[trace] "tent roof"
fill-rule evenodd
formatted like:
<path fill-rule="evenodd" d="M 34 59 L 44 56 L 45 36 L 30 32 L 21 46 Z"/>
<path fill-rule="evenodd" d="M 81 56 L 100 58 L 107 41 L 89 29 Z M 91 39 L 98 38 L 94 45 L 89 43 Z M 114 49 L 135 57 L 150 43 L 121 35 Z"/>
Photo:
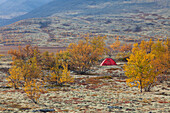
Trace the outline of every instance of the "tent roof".
<path fill-rule="evenodd" d="M 107 58 L 105 59 L 104 59 L 102 63 L 101 62 L 100 66 L 106 66 L 117 65 L 115 61 L 111 58 Z"/>

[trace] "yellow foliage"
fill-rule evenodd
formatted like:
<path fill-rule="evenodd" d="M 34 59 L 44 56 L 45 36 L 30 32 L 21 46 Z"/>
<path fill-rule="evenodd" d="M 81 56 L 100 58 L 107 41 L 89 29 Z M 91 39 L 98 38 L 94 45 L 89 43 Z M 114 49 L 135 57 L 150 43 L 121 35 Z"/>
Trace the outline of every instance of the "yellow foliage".
<path fill-rule="evenodd" d="M 151 48 L 154 43 L 151 38 L 149 41 L 142 41 L 140 45 L 139 45 L 142 50 L 146 50 L 147 53 L 150 53 L 151 52 Z"/>
<path fill-rule="evenodd" d="M 21 86 L 21 82 L 23 79 L 21 72 L 21 68 L 16 66 L 12 66 L 11 70 L 10 68 L 9 70 L 9 74 L 10 74 L 7 78 L 8 81 L 10 86 L 14 87 L 16 89 L 20 87 Z"/>
<path fill-rule="evenodd" d="M 152 52 L 155 56 L 155 59 L 152 63 L 155 69 L 160 71 L 155 71 L 157 72 L 161 72 L 159 73 L 166 72 L 170 67 L 170 60 L 169 56 L 170 56 L 169 54 L 170 52 L 168 48 L 168 39 L 164 44 L 163 42 L 158 40 L 157 42 L 153 44 L 151 50 L 152 48 L 151 54 Z"/>
<path fill-rule="evenodd" d="M 116 59 L 124 58 L 128 58 L 130 56 L 131 52 L 126 53 L 124 52 L 120 52 L 116 55 Z"/>
<path fill-rule="evenodd" d="M 150 67 L 150 62 L 153 60 L 154 56 L 153 54 L 145 54 L 146 52 L 141 50 L 136 52 L 134 53 L 136 54 L 131 54 L 130 59 L 129 57 L 127 65 L 125 65 L 125 68 L 124 68 L 126 76 L 128 76 L 128 78 L 129 78 L 127 82 L 130 83 L 127 85 L 132 86 L 141 85 L 140 86 L 140 88 L 143 89 L 148 82 L 148 81 L 146 80 L 151 80 L 149 79 L 153 77 L 151 76 L 150 75 L 153 70 L 151 66 Z M 133 84 L 134 85 L 132 85 L 131 81 L 132 82 L 135 81 Z M 136 81 L 140 81 L 140 85 L 139 83 L 138 85 L 139 82 Z M 149 81 L 150 84 L 151 81 Z"/>
<path fill-rule="evenodd" d="M 4 56 L 0 54 L 0 60 L 2 56 Z"/>
<path fill-rule="evenodd" d="M 90 40 L 89 42 L 90 42 L 90 44 L 92 47 L 94 51 L 97 51 L 100 52 L 97 54 L 102 55 L 106 49 L 106 47 L 105 46 L 107 45 L 105 43 L 106 36 L 101 37 L 101 36 L 93 37 L 92 39 L 91 38 L 89 38 Z M 100 53 L 100 54 L 99 53 Z"/>
<path fill-rule="evenodd" d="M 45 69 L 49 70 L 50 68 L 54 67 L 55 63 L 55 57 L 53 53 L 50 53 L 47 51 L 42 54 L 42 56 L 41 60 L 42 58 L 41 62 L 42 68 Z"/>
<path fill-rule="evenodd" d="M 36 80 L 32 80 L 30 81 L 26 81 L 25 83 L 24 90 L 27 95 L 33 102 L 37 104 L 39 98 L 40 98 L 42 91 L 40 83 L 39 85 L 38 82 Z"/>
<path fill-rule="evenodd" d="M 56 84 L 61 85 L 69 83 L 73 83 L 74 82 L 74 78 L 70 76 L 70 71 L 68 69 L 68 64 L 64 65 L 65 64 L 62 65 L 63 69 L 59 69 L 59 67 L 57 64 L 55 68 L 53 68 L 51 74 L 50 72 L 50 76 L 48 76 L 49 81 L 48 79 L 48 81 Z"/>
<path fill-rule="evenodd" d="M 61 63 L 61 62 L 57 56 L 55 62 L 54 68 L 53 66 L 51 69 L 50 75 L 46 77 L 46 81 L 49 82 L 56 83 L 60 80 L 58 80 L 58 76 L 60 76 L 61 70 L 59 67 Z"/>
<path fill-rule="evenodd" d="M 16 89 L 17 88 L 19 88 L 19 86 L 24 86 L 24 83 L 27 81 L 25 80 L 30 81 L 34 79 L 40 78 L 42 77 L 42 73 L 41 69 L 37 64 L 36 57 L 34 57 L 24 63 L 23 61 L 20 61 L 22 65 L 22 67 L 14 65 L 13 65 L 11 69 L 9 69 L 9 74 L 11 75 L 8 75 L 7 80 L 9 81 L 9 85 L 10 85 Z"/>
<path fill-rule="evenodd" d="M 157 78 L 156 77 L 169 68 L 169 52 L 166 46 L 166 45 L 163 44 L 163 42 L 159 41 L 155 43 L 154 42 L 150 40 L 149 42 L 142 41 L 140 45 L 136 44 L 134 44 L 134 46 L 132 50 L 132 55 L 131 53 L 129 60 L 128 58 L 128 63 L 124 65 L 125 74 L 128 78 L 126 82 L 127 82 L 127 85 L 132 86 L 130 87 L 137 86 L 141 89 L 141 93 L 143 88 L 145 91 L 149 91 L 150 89 L 157 80 Z"/>
<path fill-rule="evenodd" d="M 59 65 L 66 64 L 69 62 L 69 58 L 70 54 L 69 56 L 69 51 L 65 50 L 65 51 L 62 50 L 56 53 L 56 59 L 58 64 L 59 62 Z"/>
<path fill-rule="evenodd" d="M 22 72 L 23 73 L 21 73 L 25 81 L 28 80 L 30 80 L 31 82 L 32 79 L 41 78 L 42 74 L 42 72 L 41 67 L 37 65 L 37 61 L 36 57 L 34 57 L 32 58 L 22 65 L 22 69 L 21 67 Z"/>
<path fill-rule="evenodd" d="M 61 75 L 57 77 L 59 81 L 58 82 L 59 84 L 68 83 L 73 83 L 74 81 L 73 77 L 70 76 L 70 71 L 68 71 L 68 65 L 63 65 L 63 69 Z"/>

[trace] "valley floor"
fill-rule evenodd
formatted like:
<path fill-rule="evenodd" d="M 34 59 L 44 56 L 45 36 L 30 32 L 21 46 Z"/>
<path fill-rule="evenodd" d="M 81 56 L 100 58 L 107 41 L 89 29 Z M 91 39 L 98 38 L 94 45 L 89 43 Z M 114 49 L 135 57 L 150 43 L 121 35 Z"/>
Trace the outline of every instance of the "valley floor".
<path fill-rule="evenodd" d="M 5 87 L 6 85 L 5 74 L 1 72 L 0 73 L 0 112 L 4 113 L 15 112 L 19 113 L 30 112 L 37 112 L 41 110 L 51 110 L 54 112 L 67 112 L 86 113 L 84 112 L 91 113 L 97 113 L 120 112 L 127 112 L 150 113 L 154 112 L 161 113 L 166 113 L 170 112 L 170 89 L 168 85 L 168 81 L 162 83 L 154 87 L 151 92 L 145 92 L 141 93 L 137 87 L 129 87 L 126 85 L 125 78 L 120 73 L 121 72 L 116 71 L 109 75 L 113 76 L 107 78 L 100 76 L 99 78 L 94 75 L 86 75 L 82 76 L 77 74 L 74 84 L 70 85 L 70 87 L 56 87 L 51 89 L 47 89 L 41 96 L 38 104 L 34 104 L 26 95 L 23 90 L 14 90 L 13 88 L 9 88 Z M 107 69 L 112 67 L 101 67 L 97 72 L 101 72 L 101 76 L 106 70 Z M 120 77 L 115 75 L 119 73 L 120 76 Z"/>

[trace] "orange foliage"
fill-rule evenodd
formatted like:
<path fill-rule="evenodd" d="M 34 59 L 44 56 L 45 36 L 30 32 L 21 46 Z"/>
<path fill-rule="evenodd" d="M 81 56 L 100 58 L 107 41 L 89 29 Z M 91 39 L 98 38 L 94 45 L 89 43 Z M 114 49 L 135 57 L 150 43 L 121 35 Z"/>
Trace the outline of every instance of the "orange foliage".
<path fill-rule="evenodd" d="M 101 36 L 91 38 L 88 36 L 83 38 L 85 39 L 83 40 L 81 40 L 77 43 L 79 44 L 74 43 L 70 44 L 67 50 L 68 50 L 70 57 L 69 55 L 69 60 L 70 68 L 76 72 L 81 74 L 87 72 L 101 57 L 104 53 L 106 48 L 105 47 L 105 37 L 101 37 Z"/>
<path fill-rule="evenodd" d="M 13 56 L 13 60 L 19 59 L 23 60 L 27 60 L 33 57 L 36 50 L 37 53 L 39 53 L 38 47 L 33 47 L 30 45 L 26 45 L 25 49 L 24 47 L 23 49 L 20 45 L 18 48 L 18 52 L 17 50 L 12 50 L 12 48 L 9 52 L 8 50 L 8 54 L 14 55 Z"/>
<path fill-rule="evenodd" d="M 111 45 L 109 46 L 113 49 L 112 50 L 116 52 L 120 50 L 120 47 L 121 43 L 118 39 Z"/>

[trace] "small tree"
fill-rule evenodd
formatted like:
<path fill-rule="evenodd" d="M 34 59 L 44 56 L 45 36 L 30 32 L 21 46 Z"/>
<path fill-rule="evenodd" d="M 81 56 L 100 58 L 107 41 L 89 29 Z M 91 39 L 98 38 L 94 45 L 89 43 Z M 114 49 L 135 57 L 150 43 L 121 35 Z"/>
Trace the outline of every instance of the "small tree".
<path fill-rule="evenodd" d="M 55 57 L 53 53 L 50 53 L 47 51 L 43 53 L 41 59 L 41 65 L 43 69 L 49 70 L 53 67 L 55 66 Z"/>
<path fill-rule="evenodd" d="M 149 42 L 143 41 L 142 41 L 140 45 L 136 44 L 134 44 L 134 46 L 132 50 L 132 55 L 131 53 L 129 60 L 128 58 L 128 63 L 124 65 L 125 74 L 128 78 L 127 80 L 127 84 L 130 86 L 134 86 L 138 85 L 138 86 L 141 90 L 142 93 L 142 89 L 145 89 L 145 91 L 150 91 L 150 90 L 154 85 L 154 84 L 157 80 L 157 76 L 161 74 L 166 71 L 169 67 L 169 53 L 167 45 L 160 41 L 159 41 L 155 43 L 151 40 Z"/>
<path fill-rule="evenodd" d="M 59 77 L 61 72 L 61 68 L 59 68 L 59 67 L 61 63 L 58 58 L 59 57 L 56 57 L 56 61 L 54 67 L 53 67 L 49 70 L 51 71 L 49 75 L 49 76 L 46 77 L 46 81 L 51 83 L 54 84 L 58 84 L 58 80 L 59 82 L 58 77 L 58 75 Z"/>
<path fill-rule="evenodd" d="M 30 80 L 32 81 L 28 80 L 30 81 L 26 81 L 24 87 L 25 85 L 24 90 L 25 92 L 30 99 L 36 104 L 38 103 L 38 99 L 40 98 L 42 91 L 41 87 L 42 87 L 41 83 L 36 81 L 37 80 Z"/>
<path fill-rule="evenodd" d="M 88 36 L 84 38 L 88 41 L 89 41 L 89 42 L 93 49 L 93 51 L 98 51 L 99 52 L 98 55 L 101 56 L 104 54 L 107 49 L 106 46 L 105 42 L 106 38 L 106 36 L 101 37 L 103 36 L 96 36 L 91 38 Z"/>
<path fill-rule="evenodd" d="M 63 69 L 60 76 L 56 77 L 58 78 L 58 83 L 61 84 L 73 83 L 74 82 L 74 78 L 70 76 L 70 71 L 68 69 L 68 64 L 64 65 L 63 63 Z"/>
<path fill-rule="evenodd" d="M 24 63 L 31 58 L 36 57 L 37 59 L 37 63 L 40 63 L 41 59 L 40 50 L 39 52 L 38 47 L 33 47 L 30 45 L 26 45 L 25 48 L 23 48 L 20 46 L 19 45 L 18 50 L 12 50 L 12 48 L 9 52 L 8 50 L 8 54 L 11 54 L 12 56 L 14 66 L 15 65 L 22 67 L 23 62 Z"/>
<path fill-rule="evenodd" d="M 101 36 L 91 38 L 87 36 L 88 37 L 84 37 L 84 40 L 81 40 L 77 43 L 79 44 L 74 43 L 70 44 L 67 50 L 68 50 L 70 56 L 69 60 L 70 68 L 76 72 L 82 74 L 88 71 L 101 57 L 104 53 L 106 48 L 105 47 L 105 41 L 104 43 L 105 37 L 101 37 Z"/>
<path fill-rule="evenodd" d="M 67 83 L 71 83 L 74 82 L 74 78 L 70 76 L 70 71 L 68 69 L 68 64 L 64 64 L 62 65 L 63 69 L 58 67 L 60 66 L 58 65 L 57 65 L 51 69 L 52 72 L 50 74 L 47 78 L 48 82 L 50 82 L 54 84 L 55 83 L 57 85 L 62 85 Z"/>
<path fill-rule="evenodd" d="M 120 51 L 125 53 L 126 52 L 131 52 L 132 48 L 132 44 L 123 44 L 120 49 Z"/>
<path fill-rule="evenodd" d="M 109 50 L 117 53 L 116 58 L 116 59 L 120 59 L 125 60 L 126 57 L 127 59 L 130 55 L 132 48 L 132 44 L 122 44 L 118 39 L 118 37 L 117 37 L 115 42 L 111 45 L 110 44 L 110 48 L 113 50 Z"/>
<path fill-rule="evenodd" d="M 127 84 L 132 87 L 133 86 L 137 86 L 137 84 L 140 89 L 141 89 L 141 93 L 143 88 L 147 87 L 147 84 L 154 82 L 153 79 L 151 82 L 150 79 L 151 78 L 153 77 L 150 75 L 153 71 L 153 67 L 150 64 L 150 63 L 153 59 L 155 57 L 151 54 L 146 54 L 146 52 L 141 50 L 131 54 L 129 60 L 128 58 L 128 62 L 126 66 L 125 64 L 124 71 L 125 69 L 125 74 L 128 78 L 127 80 Z"/>
<path fill-rule="evenodd" d="M 168 46 L 169 41 L 168 40 L 163 43 L 163 42 L 158 40 L 156 43 L 152 44 L 151 49 L 151 53 L 155 55 L 155 57 L 153 61 L 152 60 L 152 65 L 153 65 L 155 69 L 155 73 L 159 73 L 157 72 L 161 73 L 159 74 L 167 72 L 170 67 L 170 60 L 169 55 L 170 57 L 170 52 Z"/>
<path fill-rule="evenodd" d="M 37 104 L 38 100 L 40 97 L 42 89 L 41 88 L 43 87 L 42 82 L 38 82 L 43 80 L 43 73 L 41 66 L 42 65 L 41 62 L 40 63 L 42 57 L 41 56 L 37 48 L 34 48 L 30 46 L 27 46 L 24 48 L 19 47 L 19 50 L 12 50 L 8 52 L 13 55 L 13 65 L 11 69 L 9 69 L 9 74 L 7 78 L 9 81 L 9 85 L 10 85 L 16 89 L 20 87 L 23 88 L 28 97 L 35 103 Z M 48 58 L 54 55 L 48 56 L 50 55 L 46 55 L 44 58 L 44 60 L 48 61 L 50 59 Z M 50 63 L 49 61 L 48 63 Z M 48 65 L 49 67 L 49 64 Z"/>
<path fill-rule="evenodd" d="M 118 37 L 115 42 L 111 45 L 110 46 L 114 52 L 116 52 L 120 51 L 120 47 L 121 43 L 118 39 Z"/>
<path fill-rule="evenodd" d="M 23 64 L 21 69 L 22 71 L 22 73 L 21 73 L 24 80 L 24 81 L 28 80 L 26 81 L 30 81 L 34 79 L 41 79 L 42 75 L 42 70 L 40 66 L 38 66 L 36 57 L 34 57 L 30 59 L 25 63 Z"/>
<path fill-rule="evenodd" d="M 40 67 L 40 66 L 37 65 L 36 57 L 32 58 L 25 63 L 22 62 L 22 67 L 19 67 L 15 65 L 14 64 L 10 70 L 9 68 L 9 74 L 7 78 L 8 82 L 9 80 L 9 85 L 10 85 L 16 89 L 20 87 L 24 87 L 25 82 L 28 81 L 32 81 L 34 79 L 41 79 L 42 77 L 42 71 Z"/>
<path fill-rule="evenodd" d="M 62 64 L 68 64 L 70 56 L 70 55 L 69 51 L 65 50 L 61 50 L 56 53 L 56 58 L 57 62 L 60 66 L 61 68 Z"/>

